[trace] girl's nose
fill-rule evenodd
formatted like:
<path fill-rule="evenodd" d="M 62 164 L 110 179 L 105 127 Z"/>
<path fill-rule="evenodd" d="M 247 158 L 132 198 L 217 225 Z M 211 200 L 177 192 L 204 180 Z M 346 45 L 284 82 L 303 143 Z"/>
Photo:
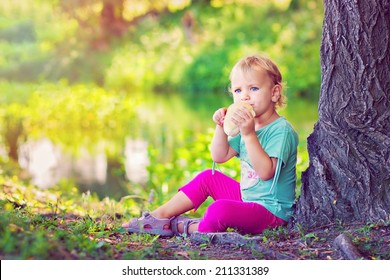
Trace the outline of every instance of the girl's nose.
<path fill-rule="evenodd" d="M 249 96 L 248 91 L 244 90 L 245 91 L 242 91 L 241 95 L 240 98 L 241 96 L 241 101 L 244 101 L 249 100 Z"/>

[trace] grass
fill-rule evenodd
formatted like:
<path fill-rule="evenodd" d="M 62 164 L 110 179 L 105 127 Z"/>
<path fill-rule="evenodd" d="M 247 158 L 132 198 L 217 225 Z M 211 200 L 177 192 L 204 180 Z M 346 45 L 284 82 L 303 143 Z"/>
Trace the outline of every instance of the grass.
<path fill-rule="evenodd" d="M 102 241 L 121 230 L 117 224 L 115 216 L 105 213 L 106 209 L 105 202 L 99 202 L 91 199 L 89 205 L 85 205 L 85 199 L 76 192 L 62 196 L 58 190 L 43 191 L 31 185 L 27 185 L 14 179 L 2 178 L 2 191 L 0 199 L 0 230 L 1 234 L 0 243 L 1 258 L 12 259 L 95 259 L 110 257 L 116 252 L 109 250 Z M 94 207 L 100 203 L 100 208 Z"/>
<path fill-rule="evenodd" d="M 28 183 L 19 181 L 15 178 L 9 178 L 0 175 L 0 182 L 3 190 L 0 194 L 0 259 L 88 259 L 92 260 L 105 259 L 195 259 L 201 258 L 196 250 L 188 249 L 182 251 L 167 251 L 157 236 L 147 235 L 129 235 L 121 226 L 125 216 L 130 216 L 128 208 L 124 207 L 122 203 L 108 199 L 99 200 L 96 196 L 89 194 L 79 194 L 75 188 L 64 190 L 59 187 L 44 191 Z M 181 247 L 185 248 L 184 243 Z"/>

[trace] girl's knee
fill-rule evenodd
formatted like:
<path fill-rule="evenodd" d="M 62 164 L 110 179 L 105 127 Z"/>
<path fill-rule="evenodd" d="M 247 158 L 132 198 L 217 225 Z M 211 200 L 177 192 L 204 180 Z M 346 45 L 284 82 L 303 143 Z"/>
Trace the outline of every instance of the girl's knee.
<path fill-rule="evenodd" d="M 202 171 L 196 176 L 201 177 L 203 178 L 206 177 L 206 178 L 212 176 L 214 172 L 212 169 L 207 169 L 203 171 Z"/>
<path fill-rule="evenodd" d="M 208 208 L 205 214 L 206 214 L 212 218 L 214 218 L 220 220 L 224 220 L 225 218 L 229 218 L 231 211 L 232 210 L 230 206 L 229 200 L 218 200 L 214 202 L 208 207 Z"/>
<path fill-rule="evenodd" d="M 214 181 L 215 177 L 214 178 L 214 173 L 212 169 L 207 169 L 205 170 L 200 172 L 195 178 L 195 180 L 199 182 L 203 185 L 212 185 Z"/>
<path fill-rule="evenodd" d="M 212 203 L 207 209 L 204 216 L 202 221 L 199 225 L 199 231 L 204 232 L 221 232 L 225 231 L 228 226 L 230 218 L 229 217 L 229 207 L 225 200 L 219 200 Z"/>

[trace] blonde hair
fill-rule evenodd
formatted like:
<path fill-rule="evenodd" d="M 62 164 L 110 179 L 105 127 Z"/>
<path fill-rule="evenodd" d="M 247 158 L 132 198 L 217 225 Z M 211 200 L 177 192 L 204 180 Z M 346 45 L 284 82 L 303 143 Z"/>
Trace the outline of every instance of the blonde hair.
<path fill-rule="evenodd" d="M 277 65 L 273 61 L 268 58 L 264 56 L 258 55 L 251 55 L 241 58 L 235 65 L 230 73 L 229 80 L 231 81 L 233 71 L 237 69 L 242 71 L 243 73 L 247 73 L 251 71 L 265 71 L 275 85 L 280 85 L 281 89 L 281 94 L 279 99 L 276 103 L 276 107 L 281 108 L 285 106 L 286 102 L 286 97 L 283 93 L 283 85 L 282 76 Z"/>

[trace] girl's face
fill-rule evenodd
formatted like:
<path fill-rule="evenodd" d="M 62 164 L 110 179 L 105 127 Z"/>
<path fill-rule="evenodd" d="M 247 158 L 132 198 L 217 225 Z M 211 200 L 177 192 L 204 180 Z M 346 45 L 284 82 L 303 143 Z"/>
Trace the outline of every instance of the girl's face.
<path fill-rule="evenodd" d="M 265 71 L 252 70 L 246 73 L 238 69 L 234 69 L 231 76 L 231 90 L 234 98 L 234 102 L 241 101 L 245 102 L 252 106 L 256 114 L 256 117 L 259 117 L 264 114 L 268 112 L 273 112 L 275 109 L 275 104 L 280 99 L 281 89 L 280 85 L 275 85 L 271 79 Z"/>

